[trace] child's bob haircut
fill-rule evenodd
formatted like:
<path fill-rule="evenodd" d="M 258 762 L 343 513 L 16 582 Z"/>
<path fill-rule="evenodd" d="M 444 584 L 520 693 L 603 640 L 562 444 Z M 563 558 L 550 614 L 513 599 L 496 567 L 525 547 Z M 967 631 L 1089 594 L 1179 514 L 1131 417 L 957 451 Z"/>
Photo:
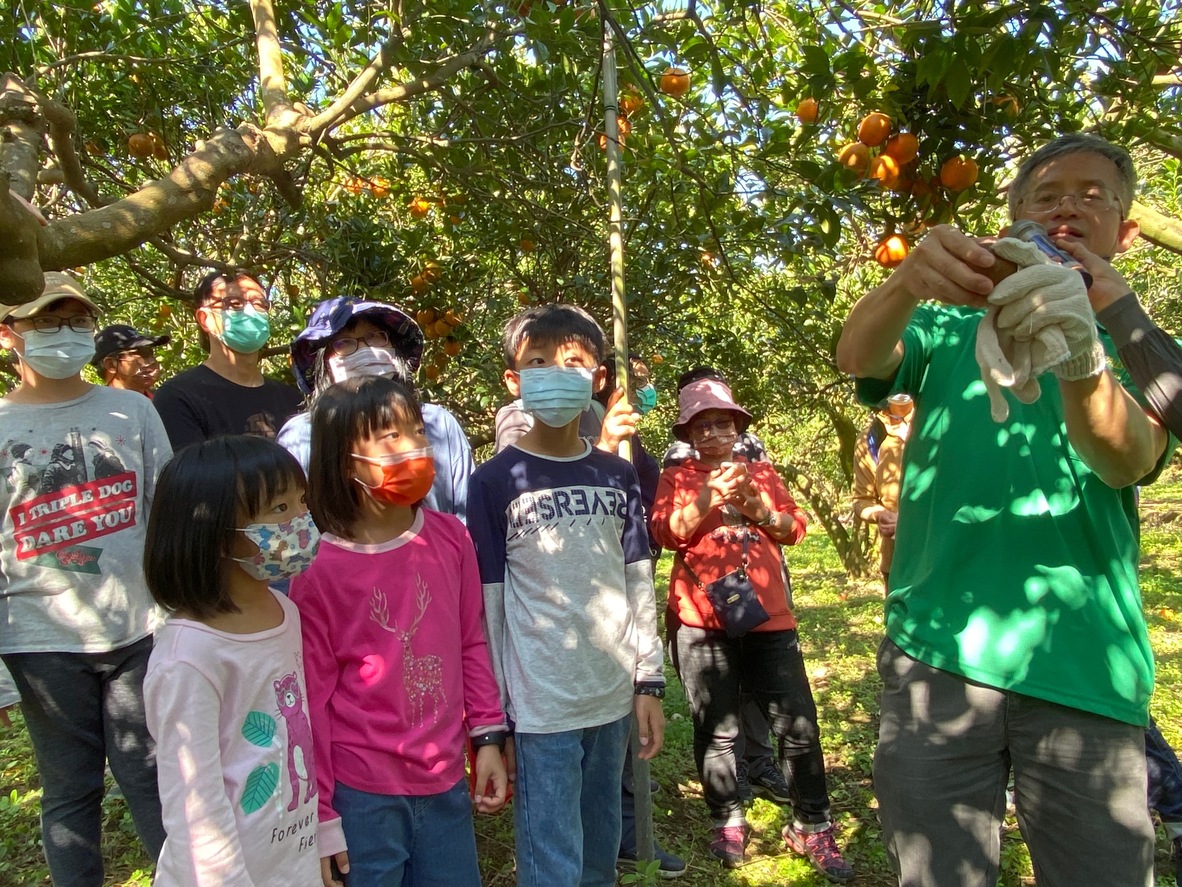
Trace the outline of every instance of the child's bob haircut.
<path fill-rule="evenodd" d="M 229 555 L 236 531 L 266 509 L 271 502 L 294 487 L 305 489 L 305 477 L 297 460 L 283 448 L 269 439 L 247 435 L 218 436 L 180 449 L 165 466 L 158 480 L 147 527 L 144 560 L 146 581 L 153 598 L 163 609 L 200 620 L 238 609 L 228 594 L 228 576 L 234 564 Z"/>
<path fill-rule="evenodd" d="M 563 303 L 552 303 L 526 309 L 518 314 L 507 323 L 503 335 L 503 351 L 507 369 L 516 370 L 517 355 L 527 341 L 537 344 L 547 344 L 577 342 L 595 357 L 597 363 L 602 363 L 606 349 L 605 335 L 597 321 L 585 310 L 576 306 Z"/>
<path fill-rule="evenodd" d="M 423 422 L 421 409 L 410 387 L 391 379 L 373 376 L 350 379 L 331 385 L 316 397 L 311 412 L 311 448 L 309 464 L 309 504 L 320 531 L 348 538 L 355 523 L 362 514 L 362 496 L 366 495 L 355 479 L 356 464 L 353 455 L 362 439 L 394 427 L 421 427 Z"/>

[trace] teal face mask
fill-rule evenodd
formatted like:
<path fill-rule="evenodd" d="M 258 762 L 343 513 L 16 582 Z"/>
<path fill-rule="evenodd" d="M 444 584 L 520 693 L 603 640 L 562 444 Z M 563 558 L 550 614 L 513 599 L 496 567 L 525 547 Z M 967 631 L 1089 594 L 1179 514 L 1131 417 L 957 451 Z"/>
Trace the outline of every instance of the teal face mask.
<path fill-rule="evenodd" d="M 239 353 L 252 353 L 261 349 L 269 339 L 270 333 L 269 317 L 265 314 L 249 304 L 239 310 L 222 309 L 221 314 L 222 332 L 219 338 L 230 349 Z"/>
<path fill-rule="evenodd" d="M 655 387 L 650 383 L 637 389 L 635 393 L 635 407 L 640 414 L 645 414 L 655 407 L 657 400 L 657 393 Z"/>

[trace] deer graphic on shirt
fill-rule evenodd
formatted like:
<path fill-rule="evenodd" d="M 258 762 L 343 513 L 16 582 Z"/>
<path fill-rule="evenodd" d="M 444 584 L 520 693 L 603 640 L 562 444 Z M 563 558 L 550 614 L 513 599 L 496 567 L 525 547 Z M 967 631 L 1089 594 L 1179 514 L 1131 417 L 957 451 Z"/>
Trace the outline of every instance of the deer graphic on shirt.
<path fill-rule="evenodd" d="M 307 786 L 304 802 L 308 802 L 317 792 L 312 745 L 312 735 L 308 718 L 304 710 L 301 690 L 296 673 L 292 672 L 275 681 L 274 688 L 280 712 L 286 724 L 288 736 L 287 763 L 293 794 L 287 809 L 292 812 L 299 805 L 300 779 L 306 780 Z"/>
<path fill-rule="evenodd" d="M 371 600 L 371 619 L 376 622 L 385 630 L 395 635 L 403 644 L 402 662 L 404 687 L 410 702 L 414 723 L 423 724 L 425 704 L 429 700 L 433 710 L 432 724 L 437 723 L 442 707 L 447 703 L 443 682 L 442 659 L 437 655 L 416 656 L 413 649 L 412 642 L 431 599 L 427 585 L 420 575 L 416 576 L 418 614 L 407 630 L 390 624 L 386 595 L 375 586 Z"/>

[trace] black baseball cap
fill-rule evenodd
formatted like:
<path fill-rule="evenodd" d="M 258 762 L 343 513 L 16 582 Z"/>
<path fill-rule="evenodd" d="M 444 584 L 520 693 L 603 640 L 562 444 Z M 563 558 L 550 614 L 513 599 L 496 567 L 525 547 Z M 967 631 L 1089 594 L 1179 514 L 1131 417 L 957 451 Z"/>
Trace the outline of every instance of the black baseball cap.
<path fill-rule="evenodd" d="M 171 339 L 170 335 L 154 336 L 146 336 L 128 324 L 116 324 L 105 327 L 95 334 L 95 356 L 93 360 L 94 365 L 101 368 L 102 362 L 106 357 L 144 347 L 158 347 L 169 343 Z"/>

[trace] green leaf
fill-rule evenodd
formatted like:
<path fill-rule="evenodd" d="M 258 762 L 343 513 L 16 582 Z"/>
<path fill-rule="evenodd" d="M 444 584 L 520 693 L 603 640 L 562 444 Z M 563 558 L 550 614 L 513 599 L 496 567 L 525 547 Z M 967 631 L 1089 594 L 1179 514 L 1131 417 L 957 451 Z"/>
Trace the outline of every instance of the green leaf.
<path fill-rule="evenodd" d="M 945 78 L 944 82 L 950 101 L 958 108 L 963 106 L 972 88 L 972 82 L 969 70 L 966 65 L 952 65 Z"/>
<path fill-rule="evenodd" d="M 266 765 L 255 768 L 248 777 L 245 784 L 240 804 L 244 812 L 249 815 L 261 809 L 275 792 L 279 781 L 279 767 L 277 763 L 273 762 Z"/>
<path fill-rule="evenodd" d="M 277 728 L 276 720 L 262 711 L 251 711 L 244 721 L 242 728 L 242 734 L 247 741 L 254 745 L 262 747 L 271 747 Z"/>

